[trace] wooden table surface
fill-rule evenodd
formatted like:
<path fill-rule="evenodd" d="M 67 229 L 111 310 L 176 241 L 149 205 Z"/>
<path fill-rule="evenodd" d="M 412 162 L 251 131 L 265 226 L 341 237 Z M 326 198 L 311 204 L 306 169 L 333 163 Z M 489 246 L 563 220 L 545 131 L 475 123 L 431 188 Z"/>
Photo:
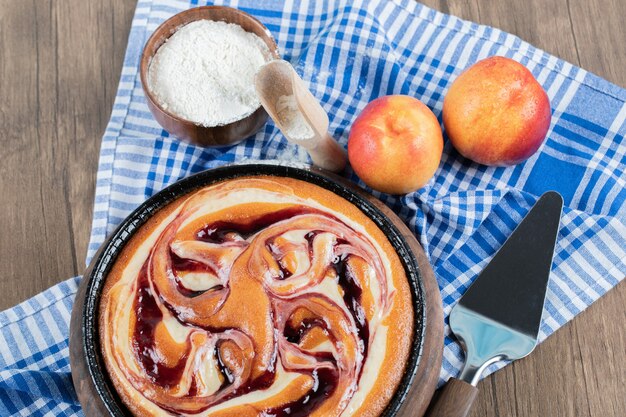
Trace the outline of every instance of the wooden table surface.
<path fill-rule="evenodd" d="M 89 234 L 100 138 L 108 121 L 118 81 L 135 3 L 130 0 L 0 0 L 0 210 L 3 214 L 0 218 L 0 309 L 7 308 L 66 278 L 82 273 Z M 622 283 L 590 308 L 551 337 L 532 354 L 484 380 L 473 416 L 626 416 L 626 283 Z M 436 9 L 511 32 L 539 47 L 625 87 L 626 83 L 626 0 L 427 0 L 427 4 Z"/>

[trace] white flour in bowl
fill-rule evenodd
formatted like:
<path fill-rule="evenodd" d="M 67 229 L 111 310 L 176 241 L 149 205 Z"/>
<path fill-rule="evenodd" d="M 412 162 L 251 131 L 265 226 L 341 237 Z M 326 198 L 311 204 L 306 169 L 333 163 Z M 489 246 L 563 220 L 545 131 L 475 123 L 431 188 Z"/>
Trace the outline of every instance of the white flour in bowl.
<path fill-rule="evenodd" d="M 254 78 L 256 71 L 271 58 L 269 48 L 257 35 L 247 32 L 239 25 L 218 21 L 198 20 L 181 27 L 157 50 L 149 65 L 147 80 L 149 90 L 164 109 L 182 118 L 207 127 L 227 124 L 246 117 L 260 107 L 260 102 L 255 91 Z"/>

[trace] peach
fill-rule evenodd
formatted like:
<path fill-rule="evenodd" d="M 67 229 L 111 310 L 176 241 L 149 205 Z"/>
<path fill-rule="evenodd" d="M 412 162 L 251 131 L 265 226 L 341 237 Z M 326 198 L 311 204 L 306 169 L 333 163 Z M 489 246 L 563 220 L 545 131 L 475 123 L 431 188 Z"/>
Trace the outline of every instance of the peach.
<path fill-rule="evenodd" d="M 392 194 L 403 194 L 414 191 L 424 186 L 434 174 L 438 167 L 443 149 L 443 139 L 440 124 L 435 116 L 428 107 L 415 98 L 402 95 L 392 95 L 378 98 L 368 104 L 356 119 L 350 131 L 348 145 L 348 155 L 350 163 L 355 172 L 367 185 L 376 190 Z"/>
<path fill-rule="evenodd" d="M 444 100 L 443 111 L 444 128 L 453 146 L 464 156 L 482 164 L 502 166 L 513 165 L 524 161 L 536 152 L 544 140 L 550 124 L 551 110 L 547 94 L 528 69 L 519 63 L 509 58 L 494 56 L 478 62 L 459 75 L 450 88 Z"/>

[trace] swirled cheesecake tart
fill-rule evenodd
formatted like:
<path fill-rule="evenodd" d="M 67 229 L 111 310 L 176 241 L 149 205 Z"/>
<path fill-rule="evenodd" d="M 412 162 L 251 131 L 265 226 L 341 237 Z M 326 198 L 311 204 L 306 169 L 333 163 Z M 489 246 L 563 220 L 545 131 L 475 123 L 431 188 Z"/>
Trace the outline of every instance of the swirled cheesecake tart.
<path fill-rule="evenodd" d="M 114 387 L 131 412 L 138 416 L 186 415 L 199 416 L 378 416 L 384 411 L 403 375 L 413 337 L 413 312 L 411 292 L 402 263 L 384 233 L 359 208 L 330 191 L 301 180 L 270 176 L 257 176 L 228 180 L 202 188 L 167 205 L 142 226 L 124 247 L 109 274 L 100 303 L 100 336 L 103 358 Z"/>

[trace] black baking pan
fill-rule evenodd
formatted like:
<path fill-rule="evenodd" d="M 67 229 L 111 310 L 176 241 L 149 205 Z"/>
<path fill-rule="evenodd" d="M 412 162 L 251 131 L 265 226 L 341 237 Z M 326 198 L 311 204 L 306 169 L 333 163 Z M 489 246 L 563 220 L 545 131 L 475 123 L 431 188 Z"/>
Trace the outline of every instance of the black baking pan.
<path fill-rule="evenodd" d="M 72 313 L 70 332 L 70 359 L 74 384 L 85 415 L 92 417 L 127 416 L 132 415 L 121 400 L 107 374 L 100 347 L 98 324 L 99 303 L 107 275 L 114 264 L 121 250 L 139 228 L 158 211 L 178 198 L 208 185 L 230 179 L 249 176 L 267 175 L 293 178 L 309 182 L 331 191 L 352 203 L 371 219 L 385 234 L 399 255 L 409 280 L 414 308 L 414 332 L 410 354 L 403 377 L 394 395 L 382 415 L 386 417 L 422 416 L 435 389 L 441 365 L 443 344 L 443 315 L 438 287 L 431 268 L 421 247 L 414 236 L 404 224 L 387 206 L 339 176 L 304 165 L 296 166 L 283 164 L 255 163 L 229 165 L 201 172 L 172 184 L 146 201 L 125 219 L 100 248 L 85 272 L 77 293 Z"/>

